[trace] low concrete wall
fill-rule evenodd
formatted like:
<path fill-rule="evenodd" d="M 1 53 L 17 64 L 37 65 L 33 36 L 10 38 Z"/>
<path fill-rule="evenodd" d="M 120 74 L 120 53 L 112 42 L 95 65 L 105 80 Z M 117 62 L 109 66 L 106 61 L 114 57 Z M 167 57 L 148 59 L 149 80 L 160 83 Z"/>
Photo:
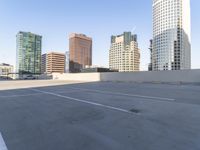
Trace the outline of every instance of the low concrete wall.
<path fill-rule="evenodd" d="M 101 74 L 101 81 L 121 81 L 130 82 L 128 81 L 135 82 L 171 82 L 175 82 L 194 83 L 199 83 L 200 81 L 200 70 L 184 70 L 180 71 L 167 71 L 149 72 L 143 72 L 125 73 L 111 73 Z"/>
<path fill-rule="evenodd" d="M 88 73 L 68 74 L 53 74 L 53 79 L 64 80 L 83 81 L 93 82 L 96 81 L 110 81 L 129 82 L 154 82 L 173 83 L 200 83 L 200 69 L 196 69 L 198 70 L 187 70 L 175 71 L 171 71 L 145 72 L 119 73 L 111 72 L 113 73 Z"/>
<path fill-rule="evenodd" d="M 65 74 L 53 73 L 53 79 L 56 80 L 63 80 L 78 81 L 82 81 L 93 82 L 100 81 L 100 73 L 67 73 Z"/>

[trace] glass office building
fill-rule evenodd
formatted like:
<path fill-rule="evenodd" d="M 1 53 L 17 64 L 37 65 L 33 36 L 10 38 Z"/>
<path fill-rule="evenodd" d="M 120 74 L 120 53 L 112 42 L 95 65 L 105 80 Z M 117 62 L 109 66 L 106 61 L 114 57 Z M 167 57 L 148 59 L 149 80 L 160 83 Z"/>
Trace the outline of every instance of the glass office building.
<path fill-rule="evenodd" d="M 191 69 L 191 40 L 190 33 L 191 35 L 190 16 L 190 0 L 153 0 L 153 36 L 152 63 L 154 71 L 163 70 L 176 70 Z"/>
<path fill-rule="evenodd" d="M 42 40 L 42 36 L 38 35 L 28 32 L 19 32 L 16 37 L 17 39 L 17 50 L 16 61 L 17 59 L 16 66 L 16 72 L 20 74 L 41 74 L 41 54 Z"/>

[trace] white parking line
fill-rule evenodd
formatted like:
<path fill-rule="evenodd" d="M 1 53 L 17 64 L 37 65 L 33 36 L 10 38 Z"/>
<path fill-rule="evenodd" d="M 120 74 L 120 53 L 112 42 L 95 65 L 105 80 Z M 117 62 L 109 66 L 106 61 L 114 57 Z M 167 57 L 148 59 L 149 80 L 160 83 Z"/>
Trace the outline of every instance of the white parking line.
<path fill-rule="evenodd" d="M 175 101 L 175 99 L 162 97 L 155 97 L 142 95 L 130 94 L 123 93 L 119 92 L 111 92 L 100 90 L 96 90 L 84 88 L 80 88 L 68 87 L 71 89 L 82 90 L 95 92 L 107 94 L 111 94 L 124 96 L 135 97 L 143 98 L 157 100 L 171 101 Z"/>
<path fill-rule="evenodd" d="M 1 133 L 0 134 L 0 150 L 8 150 L 6 145 L 4 141 Z"/>
<path fill-rule="evenodd" d="M 36 93 L 34 94 L 26 94 L 22 95 L 24 94 L 20 95 L 12 95 L 4 96 L 0 96 L 0 98 L 4 98 L 17 97 L 24 97 L 28 96 L 41 95 L 43 93 Z"/>
<path fill-rule="evenodd" d="M 34 91 L 40 92 L 46 94 L 52 95 L 63 98 L 79 102 L 88 104 L 97 106 L 102 107 L 113 110 L 120 111 L 126 113 L 132 113 L 131 111 L 116 107 L 111 106 L 98 103 L 85 100 L 75 98 L 71 97 L 65 96 L 58 94 L 50 92 L 42 91 L 43 90 L 31 89 Z"/>
<path fill-rule="evenodd" d="M 70 93 L 77 92 L 77 90 L 73 89 L 71 90 L 73 91 L 67 91 L 55 92 L 58 94 L 62 94 L 67 93 L 65 94 Z M 84 89 L 83 89 L 79 89 L 79 92 L 88 91 Z"/>

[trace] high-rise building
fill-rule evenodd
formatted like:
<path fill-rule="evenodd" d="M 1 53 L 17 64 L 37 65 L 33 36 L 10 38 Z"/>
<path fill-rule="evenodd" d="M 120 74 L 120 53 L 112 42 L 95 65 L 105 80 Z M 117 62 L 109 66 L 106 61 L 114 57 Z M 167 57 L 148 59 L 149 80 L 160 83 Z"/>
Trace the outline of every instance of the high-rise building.
<path fill-rule="evenodd" d="M 137 36 L 138 35 L 132 35 L 131 32 L 124 32 L 122 35 L 114 36 L 111 37 L 111 46 L 109 52 L 109 67 L 112 69 L 117 70 L 120 72 L 128 72 L 139 71 L 140 69 L 140 51 L 138 47 Z"/>
<path fill-rule="evenodd" d="M 43 54 L 41 60 L 41 73 L 43 74 L 47 73 L 46 69 L 47 61 L 47 54 Z"/>
<path fill-rule="evenodd" d="M 42 36 L 38 35 L 28 32 L 19 32 L 16 37 L 17 39 L 17 44 L 16 67 L 16 72 L 22 74 L 28 74 L 26 73 L 35 74 L 40 74 L 41 72 L 41 54 L 42 40 Z"/>
<path fill-rule="evenodd" d="M 70 55 L 68 50 L 65 54 L 66 61 L 65 66 L 65 73 L 69 73 L 69 69 L 70 59 Z"/>
<path fill-rule="evenodd" d="M 152 50 L 153 70 L 157 71 L 158 70 L 175 70 L 190 69 L 191 67 L 191 37 L 190 20 L 190 0 L 153 0 L 153 48 Z"/>
<path fill-rule="evenodd" d="M 74 33 L 70 35 L 69 42 L 70 60 L 70 72 L 74 73 L 79 72 L 81 72 L 81 69 L 85 68 L 85 66 L 91 66 L 92 64 L 92 38 L 85 36 L 87 35 L 80 34 L 76 34 Z"/>
<path fill-rule="evenodd" d="M 152 54 L 153 44 L 153 40 L 151 38 L 150 43 L 150 48 L 149 46 L 150 54 L 150 62 L 148 66 L 148 71 L 152 71 Z"/>
<path fill-rule="evenodd" d="M 53 52 L 49 52 L 51 53 L 47 53 L 46 60 L 47 65 L 46 66 L 46 72 L 50 74 L 51 73 L 64 73 L 65 71 L 65 54 L 63 53 Z"/>

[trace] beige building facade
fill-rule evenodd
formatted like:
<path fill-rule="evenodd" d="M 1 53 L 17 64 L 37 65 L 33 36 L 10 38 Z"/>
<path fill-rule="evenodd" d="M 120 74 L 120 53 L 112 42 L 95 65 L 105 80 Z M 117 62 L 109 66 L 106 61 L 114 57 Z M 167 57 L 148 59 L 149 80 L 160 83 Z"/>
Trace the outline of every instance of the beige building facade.
<path fill-rule="evenodd" d="M 111 46 L 109 52 L 109 67 L 112 69 L 118 70 L 120 72 L 128 72 L 139 71 L 140 69 L 140 49 L 138 48 L 137 35 L 132 35 L 131 32 L 124 32 L 122 35 L 114 36 L 111 37 Z"/>
<path fill-rule="evenodd" d="M 14 78 L 14 73 L 13 75 L 14 71 L 13 73 L 14 69 L 15 68 L 11 65 L 3 63 L 4 64 L 0 64 L 0 76 L 1 78 L 5 78 L 9 77 L 10 78 Z"/>
<path fill-rule="evenodd" d="M 46 56 L 46 73 L 50 74 L 53 73 L 64 73 L 65 71 L 65 54 L 63 53 L 53 52 L 49 52 L 51 53 L 47 53 Z"/>

